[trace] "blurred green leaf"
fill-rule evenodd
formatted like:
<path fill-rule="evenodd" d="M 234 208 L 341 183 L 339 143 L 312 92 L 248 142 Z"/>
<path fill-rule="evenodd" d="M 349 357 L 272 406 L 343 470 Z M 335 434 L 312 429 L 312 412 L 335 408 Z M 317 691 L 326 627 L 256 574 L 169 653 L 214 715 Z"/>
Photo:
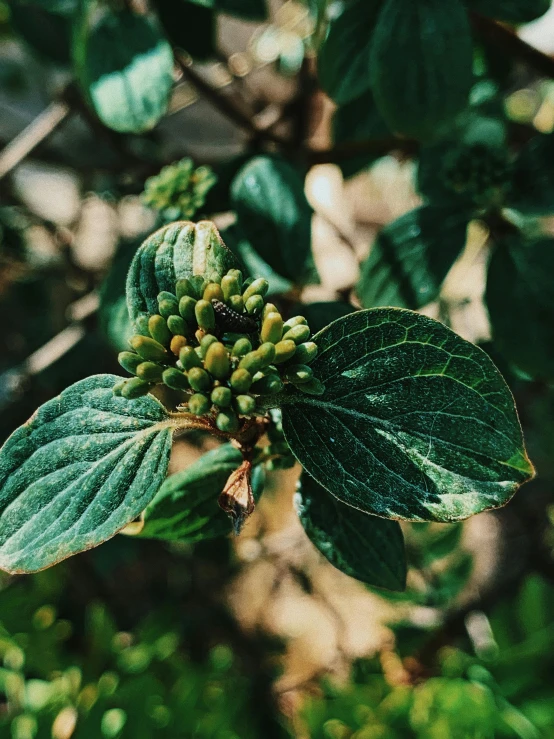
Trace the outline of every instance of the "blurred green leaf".
<path fill-rule="evenodd" d="M 71 19 L 57 12 L 37 5 L 24 3 L 14 0 L 10 0 L 10 22 L 13 28 L 31 48 L 41 56 L 57 64 L 68 64 L 71 59 Z"/>
<path fill-rule="evenodd" d="M 183 49 L 195 59 L 200 60 L 206 60 L 214 57 L 216 50 L 217 21 L 216 16 L 210 6 L 178 0 L 153 0 L 153 4 L 166 34 L 173 46 Z"/>
<path fill-rule="evenodd" d="M 517 24 L 529 22 L 545 14 L 551 6 L 551 0 L 463 0 L 468 8 L 482 14 L 504 22 Z"/>
<path fill-rule="evenodd" d="M 141 241 L 133 238 L 132 240 L 122 240 L 118 247 L 110 268 L 100 288 L 99 325 L 102 332 L 116 351 L 123 351 L 128 349 L 128 341 L 134 332 L 129 316 L 125 292 L 125 280 L 134 256 Z"/>
<path fill-rule="evenodd" d="M 554 214 L 554 169 L 552 163 L 554 159 L 554 133 L 547 135 L 536 135 L 523 149 L 515 163 L 513 177 L 513 191 L 511 203 L 515 208 L 528 215 L 543 215 Z"/>
<path fill-rule="evenodd" d="M 349 303 L 342 301 L 330 301 L 328 302 L 319 302 L 303 304 L 299 304 L 297 308 L 297 312 L 306 318 L 313 334 L 319 332 L 332 322 L 357 310 Z"/>

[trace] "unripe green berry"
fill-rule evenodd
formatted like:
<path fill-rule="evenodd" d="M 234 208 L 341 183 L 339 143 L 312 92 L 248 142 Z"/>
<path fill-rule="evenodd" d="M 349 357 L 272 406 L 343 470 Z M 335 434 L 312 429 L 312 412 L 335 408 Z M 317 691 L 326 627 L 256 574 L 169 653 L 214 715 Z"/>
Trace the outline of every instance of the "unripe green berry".
<path fill-rule="evenodd" d="M 231 404 L 233 395 L 231 389 L 226 387 L 221 386 L 214 388 L 211 394 L 211 402 L 219 407 L 224 408 L 229 407 Z"/>
<path fill-rule="evenodd" d="M 256 350 L 257 354 L 261 356 L 263 363 L 263 367 L 267 367 L 274 361 L 276 354 L 275 347 L 274 343 L 269 342 L 264 343 Z"/>
<path fill-rule="evenodd" d="M 191 286 L 192 295 L 198 299 L 202 297 L 206 282 L 202 275 L 195 275 L 188 279 Z"/>
<path fill-rule="evenodd" d="M 113 386 L 112 390 L 114 395 L 117 396 L 121 396 L 122 391 L 127 381 L 123 380 Z"/>
<path fill-rule="evenodd" d="M 212 381 L 206 371 L 199 367 L 193 367 L 188 371 L 187 376 L 188 380 L 192 389 L 198 391 L 207 391 L 211 389 L 212 385 Z"/>
<path fill-rule="evenodd" d="M 267 294 L 269 287 L 268 281 L 263 278 L 258 278 L 251 283 L 243 292 L 243 298 L 246 304 L 249 298 L 255 295 L 258 295 L 263 298 Z"/>
<path fill-rule="evenodd" d="M 264 305 L 264 301 L 262 295 L 254 295 L 245 300 L 245 307 L 248 314 L 252 315 L 256 315 L 260 314 L 263 309 Z"/>
<path fill-rule="evenodd" d="M 162 375 L 162 382 L 168 387 L 174 390 L 186 390 L 189 386 L 188 380 L 185 374 L 176 368 L 167 368 Z"/>
<path fill-rule="evenodd" d="M 243 368 L 239 368 L 232 373 L 230 380 L 230 384 L 233 390 L 238 393 L 247 393 L 252 383 L 252 374 Z"/>
<path fill-rule="evenodd" d="M 257 372 L 262 369 L 264 362 L 262 356 L 255 351 L 249 353 L 242 358 L 239 363 L 239 368 L 245 369 L 253 375 Z"/>
<path fill-rule="evenodd" d="M 187 371 L 195 367 L 202 368 L 202 363 L 201 359 L 198 354 L 192 346 L 186 346 L 181 349 L 179 356 L 179 359 L 184 369 Z"/>
<path fill-rule="evenodd" d="M 203 294 L 203 299 L 209 302 L 213 300 L 224 301 L 224 294 L 221 285 L 214 283 L 209 283 L 205 288 Z"/>
<path fill-rule="evenodd" d="M 242 290 L 243 280 L 243 275 L 240 269 L 230 269 L 227 273 L 228 276 L 232 276 L 236 278 L 238 281 L 240 287 Z"/>
<path fill-rule="evenodd" d="M 232 350 L 232 355 L 235 357 L 242 357 L 252 351 L 252 345 L 249 339 L 245 338 L 239 338 L 235 343 Z"/>
<path fill-rule="evenodd" d="M 148 329 L 151 337 L 159 343 L 165 346 L 171 341 L 171 335 L 166 320 L 160 315 L 151 315 L 148 321 Z"/>
<path fill-rule="evenodd" d="M 313 342 L 305 342 L 298 345 L 294 356 L 295 362 L 302 364 L 308 364 L 312 362 L 316 357 L 318 353 L 318 349 L 317 345 Z"/>
<path fill-rule="evenodd" d="M 292 340 L 282 340 L 275 345 L 276 355 L 274 360 L 274 364 L 279 364 L 284 362 L 290 359 L 295 355 L 296 349 L 296 343 Z"/>
<path fill-rule="evenodd" d="M 284 332 L 285 332 L 294 327 L 298 325 L 307 325 L 307 321 L 305 317 L 301 316 L 294 316 L 286 321 L 284 325 Z"/>
<path fill-rule="evenodd" d="M 187 332 L 187 327 L 185 322 L 183 318 L 179 315 L 171 315 L 167 320 L 167 326 L 171 334 L 184 336 Z"/>
<path fill-rule="evenodd" d="M 313 370 L 309 366 L 301 364 L 294 364 L 287 367 L 284 374 L 285 378 L 286 379 L 291 382 L 301 384 L 308 382 L 313 379 Z"/>
<path fill-rule="evenodd" d="M 182 348 L 187 345 L 187 340 L 184 336 L 176 335 L 171 340 L 170 345 L 170 349 L 173 354 L 178 357 Z"/>
<path fill-rule="evenodd" d="M 166 319 L 171 315 L 178 314 L 179 310 L 179 302 L 176 297 L 167 291 L 163 291 L 158 296 L 158 305 L 160 314 Z"/>
<path fill-rule="evenodd" d="M 148 362 L 148 361 L 140 364 L 137 368 L 136 375 L 146 382 L 158 383 L 161 382 L 163 370 L 161 366 L 153 362 Z"/>
<path fill-rule="evenodd" d="M 283 389 L 284 385 L 279 376 L 275 374 L 270 374 L 263 377 L 252 384 L 251 388 L 251 392 L 255 394 L 265 395 L 268 394 L 274 394 L 279 392 Z"/>
<path fill-rule="evenodd" d="M 147 394 L 151 386 L 150 383 L 146 382 L 136 376 L 126 381 L 121 391 L 122 398 L 130 399 L 134 399 Z"/>
<path fill-rule="evenodd" d="M 230 296 L 236 296 L 240 295 L 240 291 L 241 287 L 239 281 L 235 275 L 231 275 L 227 274 L 222 279 L 221 283 L 221 287 L 225 301 L 229 300 Z"/>
<path fill-rule="evenodd" d="M 256 405 L 255 399 L 249 395 L 238 395 L 235 399 L 236 408 L 239 414 L 244 415 L 248 415 L 254 412 Z"/>
<path fill-rule="evenodd" d="M 239 430 L 239 420 L 235 413 L 230 410 L 226 411 L 222 411 L 217 415 L 216 420 L 216 425 L 219 430 L 226 433 L 233 433 Z"/>
<path fill-rule="evenodd" d="M 204 395 L 200 393 L 196 393 L 190 397 L 188 401 L 188 406 L 189 410 L 192 414 L 200 416 L 204 415 L 209 412 L 211 407 L 211 403 L 209 399 Z"/>
<path fill-rule="evenodd" d="M 134 329 L 137 334 L 145 336 L 150 336 L 148 325 L 149 321 L 149 316 L 145 315 L 138 315 L 134 322 Z"/>
<path fill-rule="evenodd" d="M 244 301 L 241 295 L 233 295 L 227 301 L 229 306 L 234 310 L 239 313 L 243 313 L 244 309 Z"/>
<path fill-rule="evenodd" d="M 149 337 L 141 336 L 132 336 L 129 342 L 130 346 L 141 356 L 143 360 L 152 361 L 166 361 L 168 357 L 167 351 L 160 343 Z"/>
<path fill-rule="evenodd" d="M 306 325 L 296 325 L 284 333 L 283 340 L 291 340 L 298 345 L 305 342 L 309 339 L 310 335 L 310 328 Z"/>
<path fill-rule="evenodd" d="M 266 317 L 271 313 L 279 313 L 278 309 L 274 304 L 270 303 L 266 303 L 263 310 L 262 314 L 262 318 L 264 321 Z"/>
<path fill-rule="evenodd" d="M 281 339 L 283 332 L 283 320 L 281 314 L 274 312 L 268 314 L 263 321 L 260 336 L 262 342 L 270 342 L 274 344 L 278 343 Z"/>
<path fill-rule="evenodd" d="M 211 345 L 218 342 L 217 337 L 212 334 L 206 334 L 201 338 L 199 352 L 198 352 L 203 359 L 205 358 L 209 349 Z"/>
<path fill-rule="evenodd" d="M 207 351 L 204 364 L 209 373 L 218 380 L 223 380 L 229 377 L 231 369 L 229 353 L 222 343 L 217 342 L 212 344 L 211 344 Z"/>
<path fill-rule="evenodd" d="M 131 374 L 135 375 L 137 367 L 144 361 L 138 354 L 131 352 L 126 351 L 119 353 L 118 358 L 119 363 L 125 370 Z"/>
<path fill-rule="evenodd" d="M 176 298 L 180 301 L 182 297 L 187 296 L 192 296 L 192 288 L 190 283 L 188 279 L 184 278 L 178 280 L 176 284 Z"/>
<path fill-rule="evenodd" d="M 208 332 L 214 331 L 216 326 L 214 309 L 211 303 L 205 300 L 200 300 L 196 303 L 195 310 L 195 315 L 198 326 Z"/>
<path fill-rule="evenodd" d="M 187 323 L 187 324 L 192 325 L 196 323 L 195 310 L 196 303 L 197 301 L 193 298 L 189 296 L 182 296 L 179 302 L 179 312 L 182 317 Z"/>

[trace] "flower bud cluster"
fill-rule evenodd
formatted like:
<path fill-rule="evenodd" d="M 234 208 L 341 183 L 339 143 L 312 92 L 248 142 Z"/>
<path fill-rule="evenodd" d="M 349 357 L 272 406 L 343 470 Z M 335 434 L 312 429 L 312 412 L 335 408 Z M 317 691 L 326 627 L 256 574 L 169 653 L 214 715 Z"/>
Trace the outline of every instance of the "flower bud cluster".
<path fill-rule="evenodd" d="M 264 301 L 269 287 L 266 279 L 244 280 L 240 270 L 231 269 L 219 282 L 207 282 L 201 275 L 177 281 L 174 293 L 163 291 L 158 296 L 158 314 L 140 317 L 134 325 L 138 333 L 130 338 L 131 351 L 121 352 L 118 358 L 121 366 L 135 376 L 116 385 L 113 391 L 129 399 L 143 396 L 155 386 L 162 384 L 181 393 L 189 412 L 197 416 L 214 415 L 217 427 L 223 432 L 234 433 L 240 428 L 240 418 L 264 414 L 267 407 L 260 398 L 280 393 L 287 382 L 308 393 L 319 394 L 323 389 L 309 365 L 317 354 L 317 345 L 310 340 L 310 330 L 304 317 L 298 315 L 285 322 L 275 305 Z"/>
<path fill-rule="evenodd" d="M 145 184 L 145 188 L 142 198 L 145 204 L 159 211 L 166 221 L 191 219 L 200 208 L 204 205 L 208 191 L 215 183 L 217 179 L 210 167 L 204 166 L 195 168 L 192 159 L 185 158 L 165 167 L 158 174 L 147 179 Z"/>

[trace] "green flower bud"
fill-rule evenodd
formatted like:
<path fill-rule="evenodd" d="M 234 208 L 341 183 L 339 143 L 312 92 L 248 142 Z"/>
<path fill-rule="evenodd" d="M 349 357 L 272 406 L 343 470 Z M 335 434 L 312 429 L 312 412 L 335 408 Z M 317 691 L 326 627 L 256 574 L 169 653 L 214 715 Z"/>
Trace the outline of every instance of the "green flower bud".
<path fill-rule="evenodd" d="M 196 300 L 189 296 L 183 296 L 179 302 L 179 312 L 183 319 L 190 325 L 196 324 L 195 309 L 196 304 Z"/>
<path fill-rule="evenodd" d="M 203 293 L 206 285 L 206 281 L 202 275 L 193 275 L 189 280 L 191 287 L 192 295 L 198 299 L 202 298 Z"/>
<path fill-rule="evenodd" d="M 187 374 L 188 380 L 192 389 L 198 391 L 207 391 L 211 389 L 212 385 L 212 381 L 206 371 L 199 367 L 192 367 Z"/>
<path fill-rule="evenodd" d="M 245 335 L 246 334 L 234 332 L 225 332 L 221 339 L 222 343 L 229 344 L 232 346 L 239 340 L 246 338 Z"/>
<path fill-rule="evenodd" d="M 127 380 L 123 380 L 118 383 L 115 384 L 112 390 L 114 395 L 117 396 L 121 396 L 122 392 L 123 389 L 126 384 Z"/>
<path fill-rule="evenodd" d="M 249 298 L 255 295 L 258 295 L 263 298 L 267 294 L 269 287 L 268 281 L 263 278 L 258 278 L 251 283 L 243 292 L 243 298 L 246 304 Z"/>
<path fill-rule="evenodd" d="M 233 390 L 239 393 L 247 393 L 252 383 L 252 374 L 243 368 L 239 368 L 232 373 L 230 380 L 230 384 Z"/>
<path fill-rule="evenodd" d="M 129 342 L 130 346 L 141 356 L 143 360 L 152 361 L 166 361 L 168 358 L 168 354 L 165 348 L 160 343 L 149 337 L 141 336 L 132 336 Z"/>
<path fill-rule="evenodd" d="M 287 320 L 284 325 L 284 332 L 285 332 L 294 327 L 298 325 L 307 325 L 307 321 L 305 317 L 301 316 L 296 316 Z"/>
<path fill-rule="evenodd" d="M 179 302 L 175 296 L 167 291 L 162 291 L 157 297 L 160 315 L 167 319 L 171 315 L 179 313 Z"/>
<path fill-rule="evenodd" d="M 283 320 L 280 313 L 272 312 L 267 315 L 263 321 L 260 336 L 262 342 L 270 342 L 274 344 L 278 343 L 281 339 L 283 332 Z"/>
<path fill-rule="evenodd" d="M 252 384 L 251 389 L 251 393 L 262 395 L 279 393 L 283 389 L 284 385 L 279 376 L 275 374 L 270 374 L 263 377 Z"/>
<path fill-rule="evenodd" d="M 235 399 L 236 408 L 239 414 L 244 415 L 248 415 L 254 412 L 256 407 L 256 403 L 254 398 L 249 395 L 238 395 Z"/>
<path fill-rule="evenodd" d="M 263 367 L 268 367 L 274 360 L 276 355 L 275 346 L 272 342 L 266 342 L 261 345 L 256 351 L 262 358 L 263 362 Z"/>
<path fill-rule="evenodd" d="M 176 368 L 167 368 L 162 375 L 162 382 L 168 387 L 174 390 L 186 390 L 189 386 L 188 380 L 185 374 Z"/>
<path fill-rule="evenodd" d="M 262 369 L 264 362 L 263 357 L 255 351 L 250 352 L 241 359 L 239 363 L 239 368 L 245 369 L 253 375 L 261 369 Z"/>
<path fill-rule="evenodd" d="M 262 295 L 253 295 L 245 301 L 245 307 L 247 312 L 251 315 L 256 315 L 260 314 L 263 309 L 264 305 L 264 301 Z"/>
<path fill-rule="evenodd" d="M 178 280 L 176 284 L 176 298 L 180 301 L 182 297 L 187 296 L 192 296 L 192 291 L 193 293 L 192 287 L 188 279 L 184 278 Z"/>
<path fill-rule="evenodd" d="M 288 330 L 283 336 L 283 340 L 292 340 L 297 345 L 305 342 L 309 339 L 310 335 L 310 328 L 306 325 L 296 325 Z"/>
<path fill-rule="evenodd" d="M 209 283 L 205 288 L 203 294 L 203 299 L 209 302 L 213 300 L 224 301 L 224 296 L 223 291 L 221 285 L 214 283 Z"/>
<path fill-rule="evenodd" d="M 227 276 L 231 276 L 236 278 L 238 281 L 240 287 L 242 290 L 243 280 L 243 275 L 240 269 L 231 269 L 227 271 Z"/>
<path fill-rule="evenodd" d="M 184 346 L 181 350 L 179 355 L 179 359 L 184 369 L 187 371 L 195 367 L 202 368 L 202 363 L 201 359 L 198 354 L 193 347 L 189 346 Z"/>
<path fill-rule="evenodd" d="M 213 344 L 218 342 L 218 338 L 211 334 L 207 334 L 202 337 L 200 341 L 199 354 L 202 359 L 205 358 L 209 348 Z"/>
<path fill-rule="evenodd" d="M 219 380 L 223 380 L 229 377 L 231 370 L 230 359 L 228 351 L 222 343 L 217 342 L 210 345 L 205 357 L 205 367 L 212 376 Z"/>
<path fill-rule="evenodd" d="M 309 366 L 301 364 L 294 364 L 287 367 L 284 374 L 286 380 L 296 384 L 296 383 L 301 384 L 308 382 L 313 379 L 313 371 Z"/>
<path fill-rule="evenodd" d="M 228 301 L 231 296 L 239 296 L 241 291 L 241 286 L 236 276 L 228 274 L 222 278 L 221 287 L 225 301 Z"/>
<path fill-rule="evenodd" d="M 160 365 L 153 362 L 148 362 L 148 361 L 140 364 L 137 368 L 136 375 L 146 382 L 157 383 L 161 382 L 163 369 Z"/>
<path fill-rule="evenodd" d="M 233 395 L 231 389 L 226 387 L 221 386 L 214 388 L 211 394 L 211 402 L 219 407 L 224 408 L 229 407 L 231 404 Z"/>
<path fill-rule="evenodd" d="M 187 332 L 187 327 L 185 322 L 183 318 L 179 315 L 171 315 L 167 320 L 167 326 L 171 334 L 184 336 Z"/>
<path fill-rule="evenodd" d="M 148 321 L 148 328 L 151 337 L 159 343 L 165 346 L 171 341 L 171 334 L 165 319 L 160 315 L 151 315 Z"/>
<path fill-rule="evenodd" d="M 234 310 L 239 313 L 243 313 L 244 309 L 244 301 L 241 295 L 234 295 L 229 298 L 227 302 L 230 307 Z"/>
<path fill-rule="evenodd" d="M 149 316 L 145 315 L 138 315 L 134 322 L 134 329 L 137 334 L 145 336 L 150 336 L 148 325 L 149 321 Z"/>
<path fill-rule="evenodd" d="M 204 395 L 200 393 L 196 393 L 190 397 L 188 401 L 188 406 L 189 410 L 192 414 L 200 416 L 204 415 L 209 412 L 211 407 L 211 403 L 209 399 Z"/>
<path fill-rule="evenodd" d="M 271 313 L 280 313 L 278 309 L 274 304 L 270 303 L 265 303 L 264 308 L 262 314 L 262 318 L 264 321 L 266 317 Z"/>
<path fill-rule="evenodd" d="M 318 353 L 318 349 L 317 345 L 313 342 L 306 342 L 298 345 L 294 356 L 295 362 L 303 364 L 308 364 L 312 362 L 316 357 Z"/>
<path fill-rule="evenodd" d="M 138 354 L 131 352 L 126 351 L 119 353 L 118 358 L 119 363 L 125 370 L 131 374 L 135 375 L 137 367 L 144 361 Z"/>
<path fill-rule="evenodd" d="M 208 332 L 214 331 L 216 326 L 214 310 L 211 303 L 205 300 L 200 300 L 196 303 L 195 310 L 195 314 L 198 326 Z"/>
<path fill-rule="evenodd" d="M 178 357 L 182 348 L 187 345 L 187 340 L 184 336 L 176 335 L 171 340 L 170 345 L 170 349 L 173 354 Z"/>
<path fill-rule="evenodd" d="M 235 343 L 232 349 L 232 355 L 235 357 L 242 357 L 252 351 L 252 345 L 249 339 L 245 338 L 239 338 Z"/>
<path fill-rule="evenodd" d="M 121 391 L 122 398 L 130 399 L 134 399 L 147 394 L 151 386 L 150 383 L 144 381 L 137 376 L 126 381 Z"/>
<path fill-rule="evenodd" d="M 226 433 L 233 433 L 239 430 L 239 420 L 235 413 L 230 410 L 226 410 L 219 413 L 216 418 L 216 425 L 219 430 Z"/>
<path fill-rule="evenodd" d="M 292 340 L 282 340 L 275 345 L 276 355 L 274 360 L 274 364 L 279 364 L 284 362 L 291 358 L 295 355 L 296 349 L 296 343 Z"/>
<path fill-rule="evenodd" d="M 298 389 L 307 394 L 319 396 L 325 392 L 325 387 L 323 383 L 317 378 L 312 378 L 309 382 L 297 384 Z"/>

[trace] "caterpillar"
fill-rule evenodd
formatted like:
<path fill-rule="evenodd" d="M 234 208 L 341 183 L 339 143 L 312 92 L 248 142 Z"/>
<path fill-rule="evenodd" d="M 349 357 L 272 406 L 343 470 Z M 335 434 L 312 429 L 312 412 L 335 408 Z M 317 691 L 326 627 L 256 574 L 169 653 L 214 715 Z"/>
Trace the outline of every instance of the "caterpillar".
<path fill-rule="evenodd" d="M 240 314 L 221 301 L 212 298 L 212 304 L 214 311 L 217 325 L 221 330 L 249 334 L 258 331 L 258 322 L 246 315 Z"/>

